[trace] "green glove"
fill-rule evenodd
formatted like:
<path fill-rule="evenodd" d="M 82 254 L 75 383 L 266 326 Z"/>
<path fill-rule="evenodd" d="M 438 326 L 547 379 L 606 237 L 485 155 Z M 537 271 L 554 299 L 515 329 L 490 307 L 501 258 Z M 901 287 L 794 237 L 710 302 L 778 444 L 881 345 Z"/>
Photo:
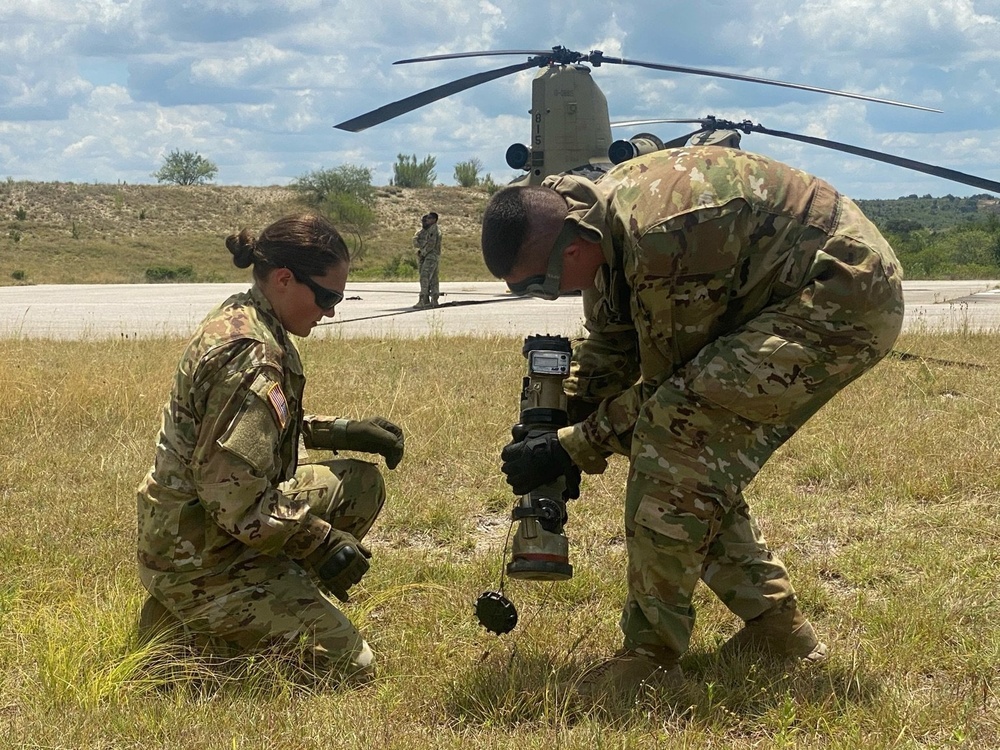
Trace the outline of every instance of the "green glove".
<path fill-rule="evenodd" d="M 402 429 L 390 421 L 380 417 L 374 417 L 364 420 L 334 419 L 316 417 L 306 420 L 303 428 L 307 447 L 329 450 L 352 450 L 380 454 L 384 456 L 389 469 L 394 469 L 402 459 L 404 451 L 404 438 Z"/>
<path fill-rule="evenodd" d="M 317 549 L 308 555 L 302 562 L 341 602 L 347 602 L 349 598 L 348 589 L 360 581 L 369 568 L 370 550 L 352 535 L 346 532 L 331 528 L 330 533 Z"/>
<path fill-rule="evenodd" d="M 402 429 L 397 425 L 381 417 L 374 417 L 364 420 L 351 420 L 346 427 L 344 448 L 362 452 L 377 453 L 383 456 L 389 469 L 394 469 L 402 459 L 404 454 L 404 437 Z"/>

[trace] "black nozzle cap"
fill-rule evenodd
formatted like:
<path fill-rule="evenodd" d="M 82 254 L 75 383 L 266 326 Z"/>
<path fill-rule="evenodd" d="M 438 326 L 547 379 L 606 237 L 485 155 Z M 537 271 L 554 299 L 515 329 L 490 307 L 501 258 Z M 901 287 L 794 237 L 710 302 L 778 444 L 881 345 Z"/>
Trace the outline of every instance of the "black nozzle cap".
<path fill-rule="evenodd" d="M 523 355 L 527 356 L 531 351 L 545 350 L 561 352 L 572 354 L 572 346 L 570 340 L 564 336 L 547 334 L 543 335 L 535 334 L 526 337 L 522 348 Z"/>
<path fill-rule="evenodd" d="M 483 592 L 477 599 L 475 606 L 475 614 L 480 624 L 490 632 L 500 635 L 510 632 L 517 625 L 518 617 L 514 604 L 501 593 L 494 591 Z"/>

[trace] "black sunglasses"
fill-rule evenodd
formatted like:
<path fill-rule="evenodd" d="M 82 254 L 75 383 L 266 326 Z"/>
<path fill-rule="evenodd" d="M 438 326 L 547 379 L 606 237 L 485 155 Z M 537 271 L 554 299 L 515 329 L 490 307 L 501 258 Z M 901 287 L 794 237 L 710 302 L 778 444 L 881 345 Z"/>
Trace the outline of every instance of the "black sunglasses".
<path fill-rule="evenodd" d="M 526 294 L 531 286 L 540 285 L 544 284 L 546 278 L 545 274 L 536 275 L 530 276 L 523 280 L 518 282 L 507 282 L 508 289 L 515 295 L 522 296 Z"/>
<path fill-rule="evenodd" d="M 308 277 L 300 275 L 293 270 L 289 268 L 297 281 L 309 287 L 313 293 L 316 305 L 321 309 L 326 310 L 331 310 L 345 298 L 343 292 L 327 288 L 320 285 Z"/>

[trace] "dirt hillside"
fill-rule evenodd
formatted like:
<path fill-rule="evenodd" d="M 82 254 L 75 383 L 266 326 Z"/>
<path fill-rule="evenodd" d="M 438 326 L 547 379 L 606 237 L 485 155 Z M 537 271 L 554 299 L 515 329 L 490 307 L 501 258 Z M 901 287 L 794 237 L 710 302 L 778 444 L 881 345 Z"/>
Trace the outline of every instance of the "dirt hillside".
<path fill-rule="evenodd" d="M 63 227 L 72 230 L 73 223 L 101 232 L 128 235 L 144 232 L 183 234 L 200 233 L 227 233 L 236 228 L 258 229 L 283 213 L 296 208 L 298 195 L 287 187 L 187 186 L 14 182 L 0 183 L 0 220 L 6 223 L 29 220 L 33 226 Z M 405 231 L 418 227 L 420 215 L 435 210 L 450 233 L 463 234 L 478 232 L 482 209 L 488 197 L 482 190 L 472 188 L 440 187 L 421 189 L 382 187 L 376 190 L 377 229 L 391 231 Z"/>

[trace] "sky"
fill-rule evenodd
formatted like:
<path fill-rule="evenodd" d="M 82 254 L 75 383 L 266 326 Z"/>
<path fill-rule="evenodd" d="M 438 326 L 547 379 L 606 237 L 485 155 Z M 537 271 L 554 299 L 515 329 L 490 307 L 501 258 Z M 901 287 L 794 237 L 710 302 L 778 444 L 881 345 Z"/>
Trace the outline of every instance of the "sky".
<path fill-rule="evenodd" d="M 454 164 L 476 158 L 498 183 L 520 176 L 503 159 L 508 145 L 529 142 L 532 69 L 486 83 L 358 133 L 342 132 L 333 125 L 414 93 L 461 77 L 527 60 L 527 56 L 472 58 L 393 66 L 401 58 L 480 50 L 546 50 L 558 45 L 627 59 L 736 73 L 844 90 L 941 109 L 938 114 L 750 83 L 606 64 L 592 72 L 607 98 L 612 120 L 717 116 L 858 145 L 1000 181 L 1000 0 L 581 0 L 559 3 L 542 0 L 20 0 L 0 6 L 0 179 L 89 183 L 156 183 L 153 174 L 172 150 L 197 152 L 218 166 L 217 185 L 286 185 L 309 172 L 349 164 L 371 168 L 375 185 L 388 184 L 398 153 L 435 157 L 438 183 L 454 185 Z M 744 136 L 742 146 L 820 176 L 854 198 L 893 198 L 910 194 L 967 196 L 984 190 L 805 144 L 753 134 Z M 690 125 L 665 124 L 613 130 L 616 138 L 647 130 L 666 140 L 691 131 Z"/>

